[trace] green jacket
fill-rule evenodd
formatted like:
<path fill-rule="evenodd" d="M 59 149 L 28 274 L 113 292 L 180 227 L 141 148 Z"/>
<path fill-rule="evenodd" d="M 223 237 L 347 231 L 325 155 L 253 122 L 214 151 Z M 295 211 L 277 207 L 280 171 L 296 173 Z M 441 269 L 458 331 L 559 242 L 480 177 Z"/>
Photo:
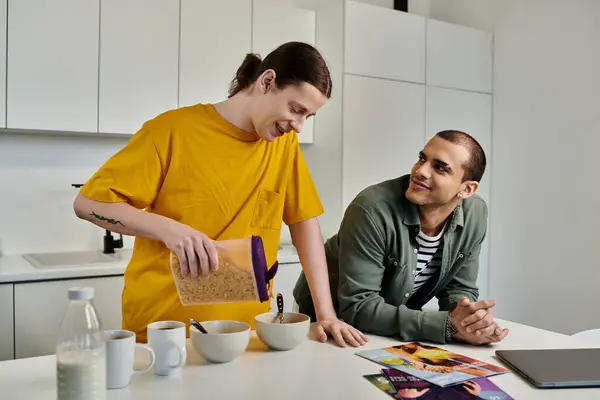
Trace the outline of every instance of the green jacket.
<path fill-rule="evenodd" d="M 408 175 L 371 186 L 362 191 L 347 208 L 338 233 L 328 240 L 325 245 L 332 298 L 339 317 L 363 332 L 386 336 L 398 336 L 407 341 L 416 340 L 445 343 L 445 326 L 448 315 L 462 295 L 473 301 L 477 300 L 479 293 L 476 283 L 479 267 L 480 246 L 487 233 L 487 205 L 477 194 L 461 201 L 451 215 L 441 243 L 443 247 L 442 262 L 439 272 L 412 295 L 418 248 L 416 237 L 421 227 L 417 207 L 404 197 L 409 184 Z M 314 318 L 314 308 L 306 278 L 302 272 L 294 290 L 294 297 L 301 311 Z M 439 309 L 422 311 L 422 307 L 434 297 L 438 297 Z"/>

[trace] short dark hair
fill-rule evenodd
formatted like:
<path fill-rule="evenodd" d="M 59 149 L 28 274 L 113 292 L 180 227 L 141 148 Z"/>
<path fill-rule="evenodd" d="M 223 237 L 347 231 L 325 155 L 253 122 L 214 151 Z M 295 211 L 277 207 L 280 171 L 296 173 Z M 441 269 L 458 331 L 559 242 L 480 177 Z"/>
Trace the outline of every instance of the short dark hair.
<path fill-rule="evenodd" d="M 266 70 L 270 69 L 274 70 L 276 75 L 275 80 L 277 87 L 282 89 L 287 86 L 305 82 L 315 87 L 329 99 L 332 95 L 332 81 L 329 69 L 323 57 L 315 47 L 303 42 L 288 42 L 281 45 L 270 53 L 263 61 L 258 54 L 250 53 L 246 55 L 230 85 L 229 92 L 229 98 L 247 88 Z"/>
<path fill-rule="evenodd" d="M 484 150 L 477 140 L 470 135 L 464 132 L 456 130 L 447 130 L 436 133 L 436 136 L 458 145 L 465 147 L 468 151 L 470 155 L 469 161 L 463 167 L 465 170 L 463 181 L 470 180 L 480 182 L 483 176 L 486 168 L 486 156 Z"/>

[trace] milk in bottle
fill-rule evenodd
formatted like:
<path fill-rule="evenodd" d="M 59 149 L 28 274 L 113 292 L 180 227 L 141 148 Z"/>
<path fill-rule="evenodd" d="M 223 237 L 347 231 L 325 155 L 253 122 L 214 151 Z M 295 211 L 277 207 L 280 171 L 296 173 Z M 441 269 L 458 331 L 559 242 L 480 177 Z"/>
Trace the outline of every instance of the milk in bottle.
<path fill-rule="evenodd" d="M 105 343 L 102 336 L 101 324 L 93 304 L 94 290 L 90 287 L 76 287 L 69 289 L 68 294 L 70 303 L 61 325 L 56 351 L 57 367 L 57 400 L 106 400 L 106 362 Z"/>

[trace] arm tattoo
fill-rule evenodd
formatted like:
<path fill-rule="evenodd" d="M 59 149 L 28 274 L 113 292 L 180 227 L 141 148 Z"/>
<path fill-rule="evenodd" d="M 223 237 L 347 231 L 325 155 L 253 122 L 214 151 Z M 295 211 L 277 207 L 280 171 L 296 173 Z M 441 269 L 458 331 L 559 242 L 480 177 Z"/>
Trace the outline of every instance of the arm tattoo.
<path fill-rule="evenodd" d="M 92 211 L 92 212 L 90 215 L 94 217 L 99 220 L 104 221 L 110 224 L 117 225 L 115 224 L 119 224 L 124 227 L 123 223 L 117 220 L 99 215 Z"/>

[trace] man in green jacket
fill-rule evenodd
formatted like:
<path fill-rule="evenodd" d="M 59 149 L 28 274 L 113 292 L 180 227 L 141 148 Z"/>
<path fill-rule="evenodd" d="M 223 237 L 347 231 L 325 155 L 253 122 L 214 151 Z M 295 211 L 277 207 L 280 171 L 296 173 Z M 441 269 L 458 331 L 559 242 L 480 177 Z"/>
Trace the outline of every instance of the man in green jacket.
<path fill-rule="evenodd" d="M 476 283 L 481 245 L 486 235 L 488 211 L 486 203 L 475 193 L 486 167 L 485 152 L 474 138 L 462 131 L 441 131 L 426 144 L 410 174 L 371 186 L 359 193 L 346 210 L 339 232 L 325 244 L 332 297 L 340 318 L 362 331 L 384 336 L 398 336 L 407 341 L 416 340 L 444 343 L 455 340 L 476 344 L 486 344 L 501 341 L 509 332 L 499 327 L 490 310 L 494 305 L 494 301 L 478 301 L 479 292 Z M 305 277 L 302 273 L 294 289 L 294 296 L 300 311 L 314 318 L 314 307 Z M 438 298 L 439 310 L 421 310 L 434 297 Z"/>

